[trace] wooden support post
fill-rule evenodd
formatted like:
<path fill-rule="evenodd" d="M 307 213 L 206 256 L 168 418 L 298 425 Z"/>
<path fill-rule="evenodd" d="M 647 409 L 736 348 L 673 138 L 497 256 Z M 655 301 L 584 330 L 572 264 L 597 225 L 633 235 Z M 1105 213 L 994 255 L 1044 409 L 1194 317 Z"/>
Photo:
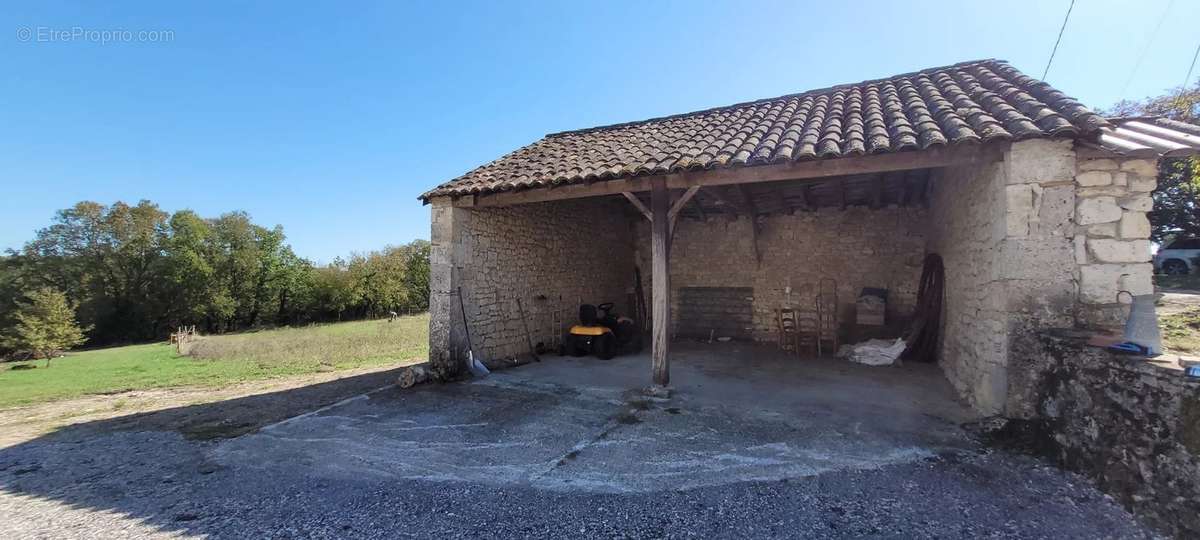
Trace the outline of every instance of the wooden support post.
<path fill-rule="evenodd" d="M 665 180 L 657 180 L 651 184 L 652 276 L 652 367 L 654 384 L 664 386 L 669 385 L 669 341 L 668 328 L 670 324 L 669 243 L 670 239 L 670 219 L 668 218 L 670 197 Z"/>

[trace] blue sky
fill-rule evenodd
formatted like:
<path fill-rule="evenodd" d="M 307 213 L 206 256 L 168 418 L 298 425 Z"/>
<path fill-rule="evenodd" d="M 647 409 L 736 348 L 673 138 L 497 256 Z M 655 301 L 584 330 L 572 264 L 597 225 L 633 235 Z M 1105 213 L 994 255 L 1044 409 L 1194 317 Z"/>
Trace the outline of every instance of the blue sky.
<path fill-rule="evenodd" d="M 54 211 L 85 199 L 106 203 L 150 199 L 171 211 L 188 207 L 210 217 L 234 209 L 247 210 L 259 224 L 283 226 L 298 254 L 324 263 L 340 255 L 428 237 L 429 210 L 415 199 L 420 192 L 551 132 L 641 119 L 884 76 L 971 59 L 1002 57 L 1032 76 L 1040 77 L 1069 1 L 751 2 L 378 2 L 78 2 L 30 2 L 0 8 L 0 248 L 17 248 L 52 218 Z M 1130 1 L 1078 0 L 1047 81 L 1092 107 L 1154 94 L 1182 83 L 1197 43 L 1200 2 Z M 76 30 L 135 32 L 133 41 L 103 43 L 84 37 L 48 41 L 51 32 Z M 139 31 L 170 31 L 171 41 L 137 41 Z"/>

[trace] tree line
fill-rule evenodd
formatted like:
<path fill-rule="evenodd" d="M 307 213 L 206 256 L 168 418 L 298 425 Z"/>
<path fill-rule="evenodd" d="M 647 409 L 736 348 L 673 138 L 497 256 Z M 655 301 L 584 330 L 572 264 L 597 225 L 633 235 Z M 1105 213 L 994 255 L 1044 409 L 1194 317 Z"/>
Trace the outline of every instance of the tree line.
<path fill-rule="evenodd" d="M 280 226 L 269 228 L 254 223 L 246 212 L 235 211 L 207 219 L 188 209 L 169 214 L 145 199 L 134 206 L 119 202 L 106 206 L 89 200 L 59 211 L 49 226 L 40 230 L 23 248 L 0 255 L 0 329 L 15 330 L 23 314 L 49 294 L 59 293 L 71 307 L 89 345 L 104 345 L 161 339 L 179 325 L 195 325 L 206 333 L 219 333 L 268 326 L 291 325 L 382 316 L 392 312 L 426 311 L 429 299 L 429 241 L 419 240 L 317 265 L 293 253 Z M 19 340 L 0 341 L 11 353 Z"/>

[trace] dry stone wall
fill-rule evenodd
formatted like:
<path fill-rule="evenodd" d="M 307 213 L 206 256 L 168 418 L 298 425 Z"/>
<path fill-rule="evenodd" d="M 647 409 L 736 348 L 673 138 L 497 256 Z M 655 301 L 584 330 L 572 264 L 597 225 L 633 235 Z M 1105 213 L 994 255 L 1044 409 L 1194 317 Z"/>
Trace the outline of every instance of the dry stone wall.
<path fill-rule="evenodd" d="M 749 218 L 710 217 L 707 221 L 679 220 L 671 248 L 672 316 L 678 317 L 681 287 L 745 287 L 753 289 L 753 319 L 751 333 L 756 342 L 776 340 L 776 309 L 786 306 L 811 307 L 819 281 L 827 277 L 836 281 L 842 323 L 853 322 L 855 299 L 864 286 L 889 289 L 887 318 L 899 324 L 912 315 L 925 247 L 925 233 L 928 223 L 925 209 L 891 207 L 874 210 L 864 207 L 852 207 L 845 210 L 831 208 L 758 218 L 758 247 L 762 260 L 756 262 Z M 649 225 L 643 221 L 638 227 L 639 262 L 642 269 L 649 269 Z M 650 290 L 648 272 L 644 271 L 646 290 Z M 678 318 L 672 322 L 673 331 L 678 327 Z"/>
<path fill-rule="evenodd" d="M 606 198 L 519 205 L 510 207 L 464 209 L 438 205 L 434 206 L 431 317 L 431 357 L 453 365 L 461 357 L 466 337 L 450 330 L 463 326 L 456 291 L 461 286 L 465 302 L 471 341 L 476 354 L 490 360 L 528 355 L 529 347 L 515 299 L 522 301 L 533 339 L 549 344 L 576 320 L 579 300 L 590 303 L 615 302 L 620 310 L 626 309 L 627 293 L 633 285 L 633 250 L 629 222 L 620 201 Z M 560 315 L 555 323 L 553 311 Z"/>
<path fill-rule="evenodd" d="M 1007 431 L 1023 441 L 1022 445 L 1051 457 L 1064 466 L 1090 475 L 1102 490 L 1110 494 L 1153 525 L 1179 538 L 1200 538 L 1200 380 L 1184 376 L 1176 363 L 1111 354 L 1099 348 L 1085 346 L 1083 337 L 1073 337 L 1071 332 L 1046 331 L 1019 343 L 1013 356 L 1022 375 L 1019 405 L 1010 410 Z"/>

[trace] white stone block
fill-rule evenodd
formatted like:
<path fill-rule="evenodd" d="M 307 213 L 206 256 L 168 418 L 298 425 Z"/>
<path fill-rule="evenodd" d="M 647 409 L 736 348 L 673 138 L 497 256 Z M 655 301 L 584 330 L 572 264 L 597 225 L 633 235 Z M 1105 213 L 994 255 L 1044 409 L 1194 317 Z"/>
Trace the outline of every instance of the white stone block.
<path fill-rule="evenodd" d="M 1107 170 L 1116 170 L 1120 167 L 1117 162 L 1111 159 L 1090 159 L 1088 160 L 1081 160 L 1078 165 L 1080 171 Z"/>
<path fill-rule="evenodd" d="M 1119 234 L 1122 238 L 1129 239 L 1148 239 L 1151 231 L 1151 226 L 1149 221 L 1144 213 L 1135 211 L 1125 211 L 1124 215 L 1119 223 Z"/>
<path fill-rule="evenodd" d="M 1113 182 L 1113 175 L 1105 171 L 1089 171 L 1082 172 L 1075 177 L 1077 184 L 1081 186 L 1088 187 L 1111 185 Z"/>
<path fill-rule="evenodd" d="M 1118 223 L 1114 222 L 1115 223 L 1106 223 L 1087 226 L 1084 230 L 1088 238 L 1113 238 L 1118 236 Z"/>
<path fill-rule="evenodd" d="M 1056 140 L 1034 139 L 1013 143 L 1005 160 L 1006 170 L 1006 180 L 1008 184 L 1042 183 L 1062 181 L 1070 181 L 1075 173 L 1076 160 L 1071 140 Z"/>
<path fill-rule="evenodd" d="M 1129 191 L 1136 192 L 1150 192 L 1157 188 L 1157 178 L 1153 176 L 1131 175 L 1133 174 L 1127 176 L 1127 183 Z"/>
<path fill-rule="evenodd" d="M 1151 195 L 1147 194 L 1139 194 L 1118 199 L 1118 205 L 1122 208 L 1126 210 L 1142 212 L 1150 212 L 1153 208 L 1153 199 Z"/>
<path fill-rule="evenodd" d="M 1116 264 L 1090 264 L 1080 266 L 1080 297 L 1083 302 L 1094 304 L 1103 304 L 1116 303 L 1122 273 L 1124 273 L 1124 265 Z"/>
<path fill-rule="evenodd" d="M 1118 287 L 1122 290 L 1130 292 L 1134 296 L 1150 294 L 1154 294 L 1154 288 L 1152 280 L 1153 268 L 1152 264 L 1137 264 L 1133 265 L 1125 265 L 1122 273 L 1118 281 Z"/>
<path fill-rule="evenodd" d="M 1034 210 L 1033 191 L 1030 185 L 1008 185 L 1006 189 L 1006 236 L 1025 237 L 1029 232 L 1029 223 Z"/>
<path fill-rule="evenodd" d="M 1156 160 L 1135 159 L 1123 161 L 1120 166 L 1121 170 L 1130 172 L 1139 176 L 1152 178 L 1156 178 L 1158 173 Z"/>
<path fill-rule="evenodd" d="M 1148 261 L 1151 257 L 1149 240 L 1123 240 L 1104 238 L 1089 238 L 1087 242 L 1090 255 L 1093 260 L 1104 263 L 1132 263 Z"/>
<path fill-rule="evenodd" d="M 1116 203 L 1116 198 L 1109 195 L 1079 200 L 1076 209 L 1076 222 L 1081 225 L 1087 225 L 1117 221 L 1121 218 L 1123 213 L 1121 209 Z"/>

